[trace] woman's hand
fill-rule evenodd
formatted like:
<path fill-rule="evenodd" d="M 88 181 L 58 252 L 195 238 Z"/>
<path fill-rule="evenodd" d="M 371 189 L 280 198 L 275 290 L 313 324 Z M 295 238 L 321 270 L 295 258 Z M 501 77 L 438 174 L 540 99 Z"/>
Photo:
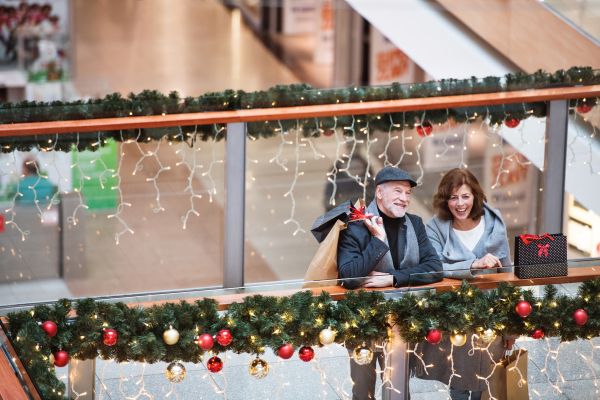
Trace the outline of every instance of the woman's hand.
<path fill-rule="evenodd" d="M 497 257 L 489 253 L 480 259 L 474 261 L 471 266 L 471 269 L 485 269 L 489 268 L 502 267 L 502 265 L 500 261 Z"/>
<path fill-rule="evenodd" d="M 373 236 L 379 239 L 385 243 L 386 233 L 383 224 L 383 218 L 374 216 L 371 214 L 366 215 L 370 218 L 363 221 Z"/>

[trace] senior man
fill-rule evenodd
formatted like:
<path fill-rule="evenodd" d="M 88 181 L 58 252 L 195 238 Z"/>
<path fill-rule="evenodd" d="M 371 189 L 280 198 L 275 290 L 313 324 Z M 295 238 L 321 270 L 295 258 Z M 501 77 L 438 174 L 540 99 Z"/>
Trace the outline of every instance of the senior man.
<path fill-rule="evenodd" d="M 443 266 L 428 238 L 422 218 L 405 212 L 411 201 L 411 191 L 417 184 L 408 173 L 397 167 L 385 167 L 379 171 L 375 179 L 376 197 L 367 208 L 365 212 L 369 218 L 362 223 L 350 223 L 346 229 L 340 232 L 338 244 L 338 266 L 340 278 L 370 277 L 363 282 L 362 287 L 402 287 L 410 285 L 430 283 L 440 281 L 443 277 L 442 273 L 424 274 L 411 277 L 411 274 L 443 271 Z M 353 400 L 374 399 L 376 376 L 376 361 L 384 371 L 384 362 L 381 350 L 374 348 L 375 356 L 370 364 L 361 366 L 351 361 L 351 377 L 353 381 Z"/>

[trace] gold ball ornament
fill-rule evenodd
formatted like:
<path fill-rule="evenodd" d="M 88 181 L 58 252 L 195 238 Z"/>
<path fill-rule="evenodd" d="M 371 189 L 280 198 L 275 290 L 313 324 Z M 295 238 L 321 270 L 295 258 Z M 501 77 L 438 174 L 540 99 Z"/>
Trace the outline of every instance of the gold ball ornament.
<path fill-rule="evenodd" d="M 450 339 L 453 345 L 459 347 L 464 345 L 465 344 L 467 339 L 467 335 L 462 333 L 455 333 L 450 336 Z"/>
<path fill-rule="evenodd" d="M 323 329 L 319 334 L 319 338 L 320 342 L 324 345 L 328 345 L 332 344 L 335 340 L 335 336 L 336 336 L 335 332 L 329 329 Z"/>
<path fill-rule="evenodd" d="M 49 357 L 49 363 L 52 365 L 50 366 L 54 366 L 54 363 L 55 359 L 53 354 L 51 353 Z"/>
<path fill-rule="evenodd" d="M 368 364 L 372 361 L 373 357 L 373 353 L 372 349 L 363 342 L 363 344 L 359 346 L 354 349 L 352 357 L 356 363 L 360 365 L 364 365 Z"/>
<path fill-rule="evenodd" d="M 170 329 L 166 330 L 163 334 L 163 339 L 165 343 L 169 345 L 173 345 L 177 343 L 179 339 L 179 332 L 171 327 Z"/>
<path fill-rule="evenodd" d="M 252 376 L 257 379 L 261 379 L 265 378 L 268 374 L 269 370 L 269 366 L 267 362 L 261 359 L 257 358 L 250 363 L 249 367 L 249 371 Z"/>
<path fill-rule="evenodd" d="M 186 369 L 182 364 L 178 363 L 171 363 L 167 368 L 165 373 L 166 377 L 170 382 L 174 383 L 178 383 L 183 381 L 186 376 Z"/>
<path fill-rule="evenodd" d="M 482 340 L 486 343 L 490 343 L 494 341 L 495 340 L 497 336 L 495 332 L 491 329 L 487 328 L 484 332 L 482 332 L 481 336 Z"/>

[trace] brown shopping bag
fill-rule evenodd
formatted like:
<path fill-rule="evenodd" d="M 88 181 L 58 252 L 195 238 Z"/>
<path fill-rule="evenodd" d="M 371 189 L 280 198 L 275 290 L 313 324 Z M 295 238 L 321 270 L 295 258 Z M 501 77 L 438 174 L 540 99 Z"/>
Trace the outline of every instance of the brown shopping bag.
<path fill-rule="evenodd" d="M 529 399 L 527 380 L 527 350 L 522 349 L 513 353 L 513 354 L 500 360 L 501 365 L 497 365 L 495 371 L 489 380 L 491 395 L 499 400 L 525 400 Z M 484 389 L 482 399 L 489 399 L 489 392 Z M 518 385 L 522 378 L 521 386 Z M 491 369 L 494 368 L 492 363 Z"/>
<path fill-rule="evenodd" d="M 344 230 L 350 222 L 346 219 L 338 219 L 330 230 L 325 238 L 321 243 L 317 252 L 312 260 L 305 276 L 305 281 L 312 281 L 337 279 L 339 271 L 337 265 L 337 247 L 340 231 Z M 365 202 L 360 198 L 354 206 L 359 209 Z"/>

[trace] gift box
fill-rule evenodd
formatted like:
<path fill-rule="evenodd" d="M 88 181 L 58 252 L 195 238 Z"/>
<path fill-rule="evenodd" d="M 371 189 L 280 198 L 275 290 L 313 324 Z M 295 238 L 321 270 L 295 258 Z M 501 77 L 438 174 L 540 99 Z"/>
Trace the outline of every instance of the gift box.
<path fill-rule="evenodd" d="M 515 269 L 515 275 L 520 279 L 525 279 L 547 277 L 568 276 L 567 251 L 567 238 L 562 234 L 545 234 L 540 236 L 532 235 L 520 235 L 515 238 L 515 257 L 514 261 Z"/>

